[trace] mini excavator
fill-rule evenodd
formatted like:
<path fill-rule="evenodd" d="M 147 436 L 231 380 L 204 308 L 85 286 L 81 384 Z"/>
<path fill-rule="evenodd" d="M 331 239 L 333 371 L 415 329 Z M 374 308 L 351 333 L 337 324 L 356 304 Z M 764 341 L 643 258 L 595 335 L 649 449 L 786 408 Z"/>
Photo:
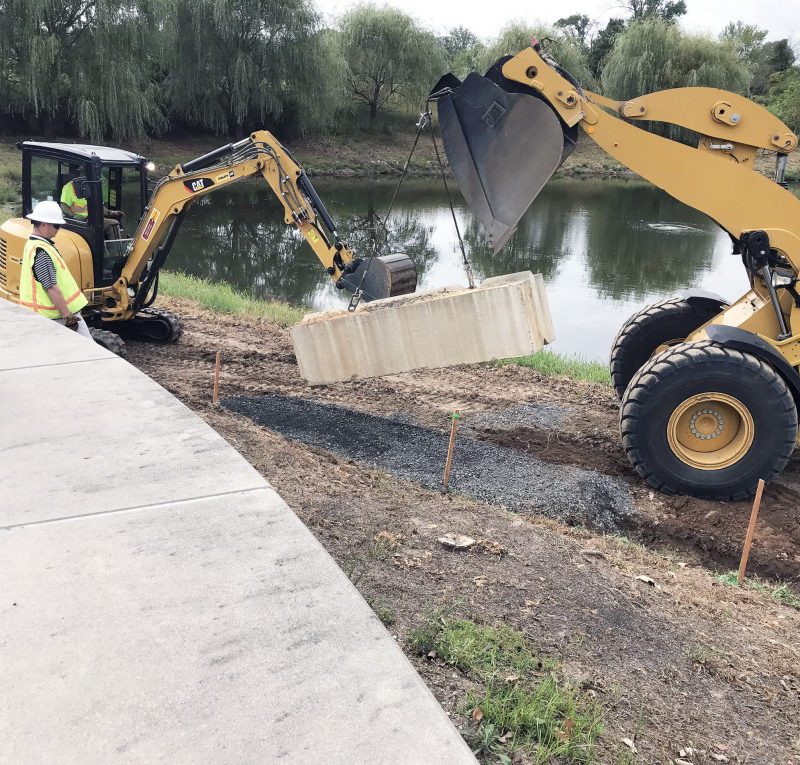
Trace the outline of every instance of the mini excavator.
<path fill-rule="evenodd" d="M 497 61 L 483 76 L 473 71 L 462 82 L 452 74 L 444 75 L 429 96 L 436 103 L 448 161 L 464 197 L 483 226 L 495 253 L 510 239 L 522 215 L 583 134 L 632 171 L 684 203 L 708 215 L 731 236 L 733 253 L 741 257 L 751 289 L 732 304 L 716 295 L 694 290 L 644 308 L 623 324 L 611 351 L 611 378 L 620 403 L 620 429 L 624 450 L 637 473 L 659 491 L 720 499 L 741 499 L 753 494 L 760 478 L 769 481 L 784 468 L 796 444 L 800 393 L 800 295 L 797 286 L 800 263 L 800 201 L 784 184 L 788 154 L 797 147 L 797 137 L 769 111 L 738 95 L 702 86 L 665 90 L 619 102 L 586 90 L 534 39 L 530 48 Z M 666 138 L 644 129 L 652 122 L 679 126 L 697 135 L 694 147 Z M 775 178 L 764 177 L 754 166 L 757 151 L 775 154 Z"/>
<path fill-rule="evenodd" d="M 366 301 L 415 292 L 417 277 L 414 261 L 402 254 L 357 258 L 340 238 L 335 224 L 302 167 L 271 133 L 261 130 L 236 143 L 229 144 L 176 167 L 149 190 L 147 172 L 154 168 L 143 156 L 110 147 L 25 141 L 21 143 L 23 216 L 40 200 L 60 200 L 65 184 L 74 183 L 74 195 L 87 200 L 88 215 L 81 219 L 66 212 L 67 223 L 53 240 L 71 272 L 90 302 L 83 314 L 96 341 L 119 355 L 125 355 L 124 339 L 133 337 L 161 343 L 175 342 L 183 332 L 180 320 L 169 312 L 151 307 L 158 293 L 158 277 L 188 211 L 197 199 L 248 178 L 263 178 L 283 205 L 286 225 L 294 225 L 309 244 L 338 289 L 352 291 Z M 18 303 L 20 268 L 24 244 L 31 232 L 31 222 L 23 217 L 7 220 L 0 228 L 0 297 Z M 135 232 L 127 238 L 123 227 L 107 215 L 121 210 L 127 218 L 137 221 Z"/>

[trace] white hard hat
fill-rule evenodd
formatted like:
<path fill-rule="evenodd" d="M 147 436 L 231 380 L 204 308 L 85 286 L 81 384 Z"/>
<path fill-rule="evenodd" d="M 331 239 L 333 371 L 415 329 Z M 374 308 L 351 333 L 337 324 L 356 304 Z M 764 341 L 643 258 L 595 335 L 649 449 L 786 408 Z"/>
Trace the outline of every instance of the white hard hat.
<path fill-rule="evenodd" d="M 54 201 L 41 201 L 35 205 L 32 212 L 25 217 L 35 222 L 46 223 L 57 225 L 64 225 L 66 222 L 62 214 L 59 204 Z"/>

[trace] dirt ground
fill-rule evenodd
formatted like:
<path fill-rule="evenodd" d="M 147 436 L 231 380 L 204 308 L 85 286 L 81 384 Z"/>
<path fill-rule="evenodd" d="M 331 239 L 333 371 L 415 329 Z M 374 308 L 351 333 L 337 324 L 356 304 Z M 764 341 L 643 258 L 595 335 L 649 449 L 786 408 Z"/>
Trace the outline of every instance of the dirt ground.
<path fill-rule="evenodd" d="M 597 757 L 601 763 L 742 763 L 770 765 L 800 764 L 800 651 L 796 642 L 800 613 L 761 593 L 722 584 L 714 574 L 735 567 L 749 514 L 749 504 L 709 502 L 652 493 L 633 474 L 618 443 L 616 403 L 610 388 L 543 377 L 528 368 L 483 366 L 427 371 L 326 387 L 308 387 L 300 378 L 287 332 L 269 323 L 212 314 L 189 302 L 159 298 L 159 303 L 181 315 L 187 330 L 178 345 L 165 347 L 129 342 L 129 360 L 185 402 L 216 429 L 266 477 L 332 555 L 384 621 L 459 728 L 465 723 L 463 699 L 470 682 L 447 664 L 412 655 L 406 635 L 432 609 L 443 605 L 482 623 L 502 622 L 523 631 L 540 654 L 561 661 L 564 673 L 604 707 L 605 728 Z M 347 456 L 339 438 L 335 450 L 290 439 L 242 414 L 210 404 L 215 351 L 222 351 L 221 395 L 225 401 L 238 397 L 287 396 L 317 405 L 337 405 L 344 423 L 348 409 L 439 432 L 447 429 L 449 412 L 460 409 L 462 435 L 551 466 L 589 471 L 624 488 L 635 511 L 624 519 L 623 535 L 564 525 L 526 512 L 511 512 L 501 501 L 481 502 L 463 493 L 444 494 Z M 800 461 L 795 460 L 765 494 L 749 572 L 790 581 L 800 580 Z M 468 552 L 447 551 L 436 539 L 449 532 L 468 535 L 478 541 Z M 622 739 L 634 742 L 636 755 Z"/>

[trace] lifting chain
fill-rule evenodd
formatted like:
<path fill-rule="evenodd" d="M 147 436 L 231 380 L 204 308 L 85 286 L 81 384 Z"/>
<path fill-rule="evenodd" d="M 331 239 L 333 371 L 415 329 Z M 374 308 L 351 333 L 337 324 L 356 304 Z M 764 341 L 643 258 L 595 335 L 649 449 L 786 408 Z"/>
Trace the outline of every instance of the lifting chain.
<path fill-rule="evenodd" d="M 409 154 L 383 220 L 379 220 L 382 230 L 381 235 L 382 241 L 379 245 L 377 234 L 374 240 L 373 250 L 362 273 L 359 283 L 350 300 L 348 307 L 349 312 L 354 311 L 360 302 L 363 293 L 362 287 L 373 259 L 377 255 L 378 247 L 387 248 L 389 235 L 388 222 L 399 191 L 407 174 L 413 156 L 417 147 L 422 132 L 429 127 L 435 153 L 446 192 L 457 236 L 470 289 L 475 289 L 474 275 L 466 253 L 456 216 L 452 196 L 447 182 L 445 169 L 439 151 L 432 122 L 432 116 L 429 106 L 430 102 L 426 102 L 426 111 L 420 113 L 419 118 L 416 124 L 417 130 L 415 138 Z"/>

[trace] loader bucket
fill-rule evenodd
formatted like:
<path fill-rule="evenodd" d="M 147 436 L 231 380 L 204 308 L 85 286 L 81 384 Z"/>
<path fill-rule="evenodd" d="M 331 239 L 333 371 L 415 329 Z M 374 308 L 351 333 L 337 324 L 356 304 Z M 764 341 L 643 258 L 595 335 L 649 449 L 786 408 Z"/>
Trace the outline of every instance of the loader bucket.
<path fill-rule="evenodd" d="M 461 83 L 451 74 L 441 79 L 431 96 L 437 103 L 440 126 L 448 162 L 465 200 L 483 225 L 490 246 L 496 254 L 512 236 L 520 219 L 574 145 L 574 136 L 545 101 L 531 94 L 518 91 L 529 89 L 502 78 L 499 61 L 485 77 L 473 72 Z"/>

